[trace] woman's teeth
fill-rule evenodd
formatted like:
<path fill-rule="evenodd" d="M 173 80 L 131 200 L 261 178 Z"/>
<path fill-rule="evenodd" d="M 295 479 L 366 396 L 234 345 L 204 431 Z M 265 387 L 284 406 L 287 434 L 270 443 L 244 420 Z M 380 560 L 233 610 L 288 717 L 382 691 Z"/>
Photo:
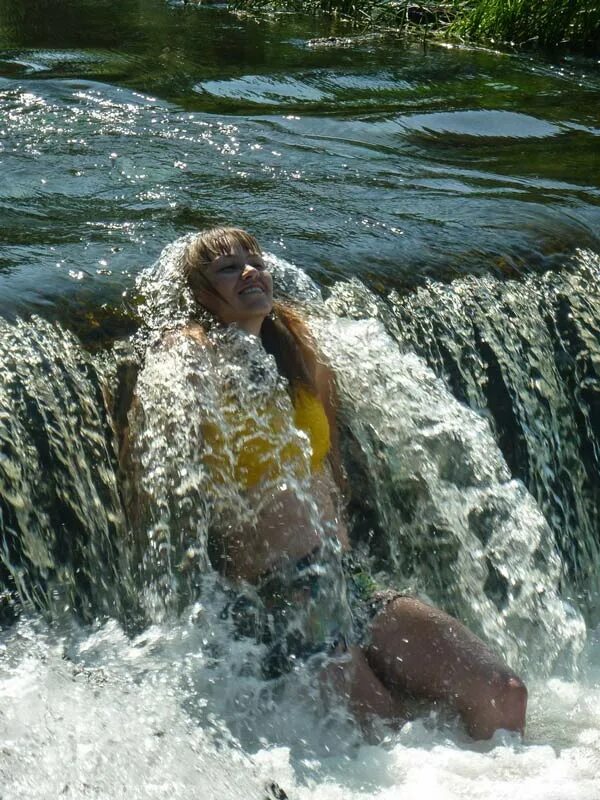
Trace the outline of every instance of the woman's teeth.
<path fill-rule="evenodd" d="M 263 290 L 259 287 L 249 287 L 245 289 L 244 289 L 239 293 L 241 294 L 256 293 L 263 293 Z"/>

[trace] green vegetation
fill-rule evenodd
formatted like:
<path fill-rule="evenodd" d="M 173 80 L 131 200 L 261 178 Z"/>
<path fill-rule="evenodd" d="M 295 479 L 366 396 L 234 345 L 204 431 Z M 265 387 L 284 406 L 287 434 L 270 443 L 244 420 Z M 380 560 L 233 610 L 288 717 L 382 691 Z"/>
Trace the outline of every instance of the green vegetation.
<path fill-rule="evenodd" d="M 424 7 L 404 0 L 234 0 L 229 5 L 240 10 L 254 11 L 265 10 L 281 10 L 334 15 L 343 19 L 352 21 L 370 28 L 403 28 L 411 24 L 409 9 L 421 9 L 430 17 L 432 12 Z M 446 15 L 447 6 L 440 10 Z"/>
<path fill-rule="evenodd" d="M 566 46 L 595 53 L 600 50 L 600 3 L 596 0 L 474 0 L 465 4 L 462 13 L 458 15 L 452 30 L 471 39 L 509 42 L 518 45 L 536 45 L 544 47 Z"/>
<path fill-rule="evenodd" d="M 405 30 L 426 27 L 429 32 L 451 39 L 547 48 L 560 46 L 592 53 L 600 52 L 600 0 L 440 0 L 429 3 L 418 3 L 407 0 L 235 0 L 232 4 L 235 8 L 253 11 L 270 9 L 287 10 L 336 15 L 370 28 Z"/>

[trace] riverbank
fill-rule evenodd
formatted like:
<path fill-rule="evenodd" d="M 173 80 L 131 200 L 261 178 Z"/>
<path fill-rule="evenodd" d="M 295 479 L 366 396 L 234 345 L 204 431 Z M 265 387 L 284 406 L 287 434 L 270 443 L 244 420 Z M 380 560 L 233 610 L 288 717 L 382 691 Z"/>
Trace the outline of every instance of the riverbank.
<path fill-rule="evenodd" d="M 415 3 L 410 0 L 311 0 L 304 2 L 297 0 L 235 0 L 232 6 L 245 11 L 286 10 L 332 15 L 351 21 L 364 28 L 416 34 L 470 43 L 501 45 L 514 47 L 547 49 L 562 48 L 590 55 L 600 53 L 600 6 L 593 0 L 517 0 L 509 4 L 501 0 L 454 0 L 450 2 Z"/>

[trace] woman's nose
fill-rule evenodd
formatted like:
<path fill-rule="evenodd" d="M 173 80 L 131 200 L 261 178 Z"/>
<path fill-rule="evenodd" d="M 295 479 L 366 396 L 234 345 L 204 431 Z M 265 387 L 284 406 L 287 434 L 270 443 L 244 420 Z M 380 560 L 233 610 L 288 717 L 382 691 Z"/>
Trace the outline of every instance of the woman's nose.
<path fill-rule="evenodd" d="M 254 265 L 250 264 L 245 264 L 242 271 L 242 277 L 245 278 L 249 277 L 253 275 L 259 271 L 257 269 Z"/>

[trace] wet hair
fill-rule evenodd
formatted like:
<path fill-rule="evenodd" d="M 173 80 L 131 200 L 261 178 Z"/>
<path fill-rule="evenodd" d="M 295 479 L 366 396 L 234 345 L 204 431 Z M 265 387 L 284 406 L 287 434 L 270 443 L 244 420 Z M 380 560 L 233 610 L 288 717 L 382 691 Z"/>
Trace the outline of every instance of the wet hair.
<path fill-rule="evenodd" d="M 260 332 L 261 340 L 266 351 L 274 356 L 279 371 L 289 382 L 292 392 L 300 388 L 304 388 L 317 395 L 315 379 L 317 360 L 317 352 L 316 345 L 299 311 L 287 303 L 274 300 L 272 312 L 264 320 Z M 255 237 L 241 229 L 233 227 L 216 227 L 200 233 L 187 245 L 183 258 L 183 270 L 186 281 L 191 285 L 192 279 L 197 287 L 203 290 L 220 296 L 208 278 L 204 268 L 221 255 L 228 255 L 237 247 L 241 247 L 254 255 L 262 255 L 262 251 Z"/>

